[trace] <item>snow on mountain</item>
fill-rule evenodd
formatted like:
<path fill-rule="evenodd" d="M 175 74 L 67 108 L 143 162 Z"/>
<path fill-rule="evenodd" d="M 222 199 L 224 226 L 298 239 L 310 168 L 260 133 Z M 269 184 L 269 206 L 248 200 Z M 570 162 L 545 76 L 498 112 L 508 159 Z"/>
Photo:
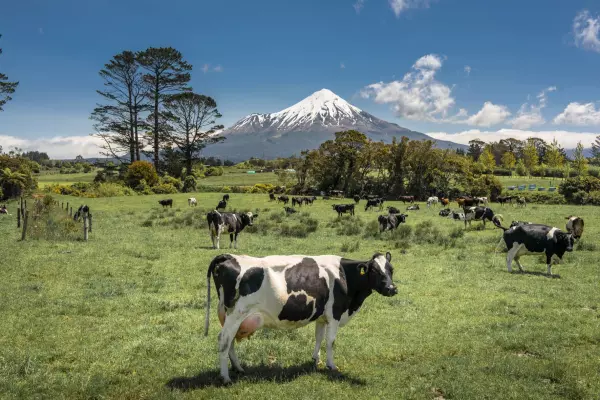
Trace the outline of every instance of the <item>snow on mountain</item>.
<path fill-rule="evenodd" d="M 250 114 L 219 134 L 227 138 L 224 142 L 207 147 L 202 153 L 236 161 L 255 157 L 266 158 L 285 157 L 298 154 L 303 150 L 316 148 L 323 142 L 334 137 L 333 133 L 344 130 L 353 129 L 360 131 L 373 140 L 390 143 L 393 137 L 405 136 L 415 140 L 434 139 L 428 136 L 382 120 L 352 105 L 328 89 L 321 89 L 295 104 L 278 112 L 267 114 Z M 448 148 L 466 147 L 452 142 L 436 141 L 437 147 Z"/>

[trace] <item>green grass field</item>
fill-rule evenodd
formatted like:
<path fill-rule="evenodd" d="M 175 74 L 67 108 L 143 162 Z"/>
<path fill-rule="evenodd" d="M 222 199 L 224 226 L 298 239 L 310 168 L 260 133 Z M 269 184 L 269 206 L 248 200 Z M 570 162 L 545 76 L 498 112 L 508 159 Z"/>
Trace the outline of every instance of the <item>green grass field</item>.
<path fill-rule="evenodd" d="M 462 225 L 441 217 L 433 210 L 410 211 L 406 227 L 396 233 L 372 234 L 377 213 L 359 207 L 352 223 L 338 221 L 329 201 L 320 200 L 302 210 L 310 215 L 282 216 L 282 206 L 268 201 L 268 195 L 231 194 L 231 209 L 259 211 L 253 230 L 241 232 L 237 253 L 258 256 L 274 254 L 333 254 L 365 260 L 377 251 L 391 251 L 399 295 L 388 299 L 373 293 L 355 318 L 338 333 L 334 355 L 342 376 L 329 375 L 323 365 L 314 373 L 309 366 L 314 340 L 314 326 L 291 331 L 261 331 L 235 347 L 247 373 L 241 377 L 232 372 L 233 386 L 221 387 L 218 380 L 216 295 L 213 300 L 209 337 L 203 335 L 207 267 L 213 257 L 230 250 L 212 250 L 204 213 L 216 205 L 220 194 L 193 194 L 200 202 L 196 210 L 187 209 L 187 194 L 173 195 L 174 208 L 162 210 L 157 202 L 162 196 L 85 199 L 94 214 L 94 228 L 89 241 L 18 240 L 14 203 L 8 203 L 12 216 L 0 215 L 0 232 L 3 242 L 0 264 L 0 399 L 51 398 L 139 399 L 325 398 L 438 399 L 591 399 L 600 397 L 600 297 L 598 293 L 600 214 L 593 207 L 530 205 L 525 209 L 490 206 L 506 220 L 528 220 L 564 227 L 566 215 L 576 214 L 585 218 L 584 244 L 553 269 L 561 279 L 546 278 L 544 261 L 538 256 L 522 257 L 527 274 L 507 274 L 504 253 L 494 253 L 502 231 L 489 227 L 484 231 L 474 227 L 461 234 Z M 282 225 L 294 227 L 302 217 L 320 221 L 316 231 L 301 239 L 302 229 L 279 230 Z M 83 205 L 83 199 L 55 196 L 59 200 Z"/>
<path fill-rule="evenodd" d="M 55 184 L 71 184 L 79 182 L 92 182 L 96 174 L 96 170 L 88 173 L 64 174 L 44 172 L 36 176 L 40 188 Z"/>
<path fill-rule="evenodd" d="M 272 172 L 249 174 L 244 170 L 240 170 L 236 168 L 224 168 L 224 174 L 221 176 L 211 176 L 198 180 L 198 185 L 215 186 L 249 186 L 261 183 L 268 184 L 278 184 L 277 176 Z"/>

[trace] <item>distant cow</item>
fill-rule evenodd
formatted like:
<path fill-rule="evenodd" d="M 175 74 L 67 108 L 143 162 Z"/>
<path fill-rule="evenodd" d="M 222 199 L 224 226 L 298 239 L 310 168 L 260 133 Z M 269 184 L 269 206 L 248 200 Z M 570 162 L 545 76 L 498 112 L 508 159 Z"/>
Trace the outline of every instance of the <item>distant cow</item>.
<path fill-rule="evenodd" d="M 512 204 L 512 201 L 517 197 L 515 196 L 498 196 L 497 199 L 498 203 L 502 206 L 506 203 Z"/>
<path fill-rule="evenodd" d="M 551 262 L 554 255 L 561 261 L 565 252 L 573 252 L 574 240 L 573 234 L 564 232 L 555 227 L 539 224 L 527 224 L 508 228 L 498 227 L 504 230 L 503 239 L 508 249 L 507 258 L 507 268 L 508 272 L 512 272 L 512 262 L 514 259 L 521 272 L 524 269 L 519 260 L 522 255 L 531 254 L 546 254 L 547 274 L 552 276 L 552 267 Z"/>
<path fill-rule="evenodd" d="M 388 213 L 391 214 L 400 214 L 401 212 L 397 208 L 393 207 L 387 207 Z"/>
<path fill-rule="evenodd" d="M 465 196 L 461 197 L 460 197 L 456 200 L 459 206 L 463 208 L 466 207 L 471 207 L 476 205 L 477 204 L 477 200 L 475 198 L 467 197 L 463 197 Z"/>
<path fill-rule="evenodd" d="M 271 201 L 275 201 L 276 199 L 274 193 L 269 193 L 269 200 Z"/>
<path fill-rule="evenodd" d="M 361 307 L 365 299 L 374 291 L 388 297 L 396 295 L 399 291 L 393 281 L 393 268 L 391 264 L 391 253 L 384 254 L 376 253 L 370 260 L 358 261 L 331 255 L 321 256 L 296 255 L 292 256 L 276 255 L 259 258 L 228 254 L 219 255 L 213 259 L 208 268 L 206 310 L 204 335 L 208 336 L 211 298 L 211 277 L 219 297 L 218 316 L 222 326 L 218 340 L 221 379 L 226 383 L 231 383 L 228 367 L 228 360 L 237 371 L 244 372 L 235 351 L 235 339 L 247 338 L 260 328 L 279 329 L 301 328 L 314 321 L 316 325 L 316 343 L 312 357 L 316 368 L 319 362 L 319 356 L 322 339 L 326 336 L 327 354 L 327 366 L 330 370 L 337 371 L 334 361 L 333 348 L 338 329 L 346 325 Z M 363 334 L 361 340 L 370 341 Z M 377 301 L 372 306 L 376 307 Z"/>
<path fill-rule="evenodd" d="M 518 207 L 526 207 L 526 201 L 525 197 L 521 197 L 523 196 L 516 198 L 516 203 Z"/>
<path fill-rule="evenodd" d="M 8 214 L 8 212 L 6 206 L 7 205 L 3 205 L 1 206 L 0 207 L 0 214 Z"/>
<path fill-rule="evenodd" d="M 408 206 L 407 209 L 408 211 L 419 210 L 420 210 L 419 205 L 417 204 L 413 204 L 415 205 Z"/>
<path fill-rule="evenodd" d="M 455 220 L 462 220 L 465 224 L 465 228 L 467 227 L 467 223 L 470 227 L 472 221 L 482 221 L 485 229 L 486 221 L 490 221 L 491 222 L 498 227 L 499 227 L 502 220 L 502 214 L 494 215 L 494 212 L 490 208 L 484 207 L 474 206 L 476 207 L 469 207 L 464 209 L 464 213 L 458 213 L 459 217 L 454 217 Z"/>
<path fill-rule="evenodd" d="M 341 217 L 341 215 L 346 213 L 350 213 L 350 215 L 354 215 L 355 205 L 353 204 L 349 204 L 339 205 L 333 204 L 335 205 L 332 205 L 333 210 L 334 210 L 338 213 L 338 217 Z"/>
<path fill-rule="evenodd" d="M 488 198 L 486 197 L 476 197 L 475 199 L 478 205 L 482 205 L 487 206 L 488 204 Z"/>
<path fill-rule="evenodd" d="M 379 229 L 380 233 L 387 230 L 393 230 L 398 227 L 400 223 L 405 223 L 407 215 L 403 214 L 389 214 L 387 215 L 380 215 L 378 218 L 379 225 Z"/>
<path fill-rule="evenodd" d="M 172 209 L 173 201 L 172 199 L 166 199 L 164 200 L 159 200 L 158 203 L 163 206 L 163 208 L 170 206 Z"/>
<path fill-rule="evenodd" d="M 73 217 L 74 221 L 79 221 L 81 217 L 86 217 L 89 213 L 89 207 L 86 205 L 81 205 L 75 213 Z"/>
<path fill-rule="evenodd" d="M 289 215 L 298 212 L 293 208 L 289 207 L 285 206 L 287 207 L 284 207 L 285 212 Z"/>
<path fill-rule="evenodd" d="M 436 206 L 439 202 L 439 201 L 438 197 L 432 196 L 427 199 L 427 207 L 431 207 L 430 206 L 435 204 Z"/>
<path fill-rule="evenodd" d="M 277 202 L 281 202 L 285 204 L 288 204 L 289 200 L 289 197 L 285 195 L 284 195 L 277 197 Z"/>
<path fill-rule="evenodd" d="M 230 198 L 230 195 L 229 194 L 225 194 L 222 199 L 223 201 L 228 202 Z"/>
<path fill-rule="evenodd" d="M 442 206 L 448 206 L 450 204 L 450 200 L 447 198 L 440 198 L 440 202 Z"/>
<path fill-rule="evenodd" d="M 237 249 L 237 235 L 247 226 L 253 226 L 253 220 L 258 217 L 258 214 L 254 214 L 250 212 L 244 213 L 221 213 L 216 210 L 207 213 L 207 221 L 214 249 L 220 249 L 220 236 L 223 231 L 227 231 L 230 235 L 230 249 L 232 245 Z"/>
<path fill-rule="evenodd" d="M 566 228 L 567 232 L 573 234 L 574 239 L 580 239 L 583 233 L 584 227 L 584 221 L 582 218 L 575 216 L 570 216 L 565 218 L 569 220 L 567 221 Z"/>
<path fill-rule="evenodd" d="M 308 205 L 308 204 L 313 205 L 313 203 L 316 199 L 316 197 L 314 196 L 310 197 L 305 197 L 303 198 L 303 202 Z"/>
<path fill-rule="evenodd" d="M 446 217 L 450 215 L 451 211 L 449 208 L 445 208 L 447 209 L 444 209 L 439 212 L 439 216 Z"/>
<path fill-rule="evenodd" d="M 403 202 L 403 204 L 406 204 L 406 202 L 413 203 L 414 203 L 415 199 L 415 197 L 413 196 L 399 196 L 398 200 Z"/>
<path fill-rule="evenodd" d="M 301 197 L 292 197 L 291 202 L 293 207 L 294 206 L 302 206 L 303 200 Z"/>
<path fill-rule="evenodd" d="M 360 200 L 360 196 L 358 195 L 354 195 L 353 197 L 353 201 L 354 200 L 356 204 L 358 204 Z"/>
<path fill-rule="evenodd" d="M 227 202 L 224 200 L 220 200 L 216 208 L 216 210 L 222 210 L 226 209 L 227 205 Z"/>
<path fill-rule="evenodd" d="M 190 206 L 194 205 L 192 206 L 197 206 L 197 202 L 196 198 L 192 197 L 193 198 L 188 198 L 188 205 Z"/>
<path fill-rule="evenodd" d="M 368 199 L 365 207 L 365 211 L 376 206 L 379 207 L 379 211 L 381 211 L 383 208 L 384 200 L 381 198 L 376 198 L 374 199 Z"/>

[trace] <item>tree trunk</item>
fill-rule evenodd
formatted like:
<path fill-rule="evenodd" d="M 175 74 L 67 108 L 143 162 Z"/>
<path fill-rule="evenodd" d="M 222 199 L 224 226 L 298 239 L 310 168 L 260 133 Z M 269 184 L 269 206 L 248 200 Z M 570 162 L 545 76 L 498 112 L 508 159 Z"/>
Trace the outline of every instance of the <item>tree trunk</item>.
<path fill-rule="evenodd" d="M 158 113 L 159 107 L 159 88 L 158 83 L 159 77 L 157 73 L 155 76 L 154 101 L 154 130 L 153 134 L 154 138 L 154 165 L 157 172 L 159 171 L 159 117 Z"/>
<path fill-rule="evenodd" d="M 135 133 L 134 131 L 135 139 L 134 137 L 135 143 L 135 157 L 136 161 L 140 161 L 140 148 L 138 132 L 138 113 L 139 112 L 135 111 L 134 116 L 134 127 Z"/>

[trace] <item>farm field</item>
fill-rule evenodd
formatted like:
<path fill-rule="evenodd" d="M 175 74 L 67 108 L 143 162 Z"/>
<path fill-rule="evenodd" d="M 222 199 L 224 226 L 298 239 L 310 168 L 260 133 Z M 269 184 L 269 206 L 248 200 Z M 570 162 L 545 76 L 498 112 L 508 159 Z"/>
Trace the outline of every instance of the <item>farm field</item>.
<path fill-rule="evenodd" d="M 89 242 L 30 240 L 19 242 L 13 203 L 7 205 L 12 216 L 0 216 L 0 234 L 4 240 L 0 265 L 0 397 L 8 399 L 34 398 L 177 399 L 287 398 L 478 399 L 592 399 L 600 395 L 600 296 L 598 292 L 600 216 L 597 207 L 530 205 L 525 209 L 490 204 L 491 209 L 503 215 L 507 226 L 512 219 L 546 223 L 564 229 L 566 215 L 575 214 L 585 218 L 586 228 L 582 241 L 553 270 L 561 279 L 545 278 L 545 264 L 539 256 L 525 256 L 521 259 L 528 273 L 507 274 L 504 253 L 494 253 L 502 231 L 496 228 L 478 229 L 478 221 L 463 233 L 464 224 L 437 216 L 439 208 L 408 212 L 407 224 L 397 232 L 378 235 L 375 221 L 379 211 L 365 212 L 362 200 L 354 217 L 337 218 L 329 201 L 317 200 L 313 206 L 301 207 L 302 215 L 283 216 L 283 206 L 268 201 L 268 195 L 231 194 L 230 208 L 259 213 L 255 226 L 240 234 L 236 253 L 260 256 L 275 254 L 332 254 L 366 260 L 378 251 L 391 251 L 399 294 L 388 299 L 373 293 L 353 320 L 338 332 L 334 355 L 342 376 L 329 375 L 322 364 L 316 373 L 309 368 L 314 342 L 314 325 L 291 331 L 263 330 L 235 346 L 247 374 L 232 374 L 233 386 L 219 386 L 217 351 L 218 320 L 214 295 L 209 336 L 203 337 L 207 267 L 214 256 L 228 252 L 228 236 L 221 237 L 222 250 L 212 250 L 204 213 L 214 207 L 222 195 L 197 193 L 198 207 L 190 210 L 186 200 L 189 194 L 172 195 L 174 208 L 162 210 L 157 201 L 166 196 L 144 196 L 89 199 L 55 196 L 56 200 L 89 205 L 95 218 Z M 308 219 L 319 221 L 315 232 L 306 231 Z M 401 202 L 388 203 L 403 210 Z"/>
<path fill-rule="evenodd" d="M 241 170 L 236 168 L 229 168 L 225 167 L 223 176 L 211 176 L 198 180 L 198 185 L 209 186 L 249 186 L 261 183 L 266 184 L 278 184 L 277 176 L 272 172 L 249 174 L 245 170 Z"/>
<path fill-rule="evenodd" d="M 45 171 L 35 177 L 38 181 L 38 186 L 41 188 L 55 184 L 71 184 L 79 182 L 87 182 L 85 183 L 93 182 L 94 178 L 96 175 L 96 170 L 88 173 L 63 174 L 57 173 L 48 173 Z"/>

